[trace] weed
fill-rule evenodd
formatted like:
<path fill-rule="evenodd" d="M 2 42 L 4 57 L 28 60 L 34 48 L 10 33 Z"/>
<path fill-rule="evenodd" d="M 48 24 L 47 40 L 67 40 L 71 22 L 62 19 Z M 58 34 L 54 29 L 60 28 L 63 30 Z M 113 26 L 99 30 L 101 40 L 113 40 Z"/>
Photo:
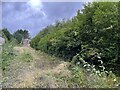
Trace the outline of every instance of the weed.
<path fill-rule="evenodd" d="M 18 59 L 26 62 L 30 62 L 32 59 L 32 57 L 30 53 L 25 52 L 23 53 L 22 53 L 17 57 Z"/>
<path fill-rule="evenodd" d="M 119 84 L 120 79 L 116 79 L 118 78 L 111 72 L 113 71 L 107 72 L 109 71 L 105 71 L 104 66 L 103 67 L 102 65 L 103 69 L 102 71 L 98 70 L 96 70 L 94 65 L 91 65 L 86 62 L 85 62 L 83 66 L 79 65 L 77 65 L 71 64 L 69 68 L 72 73 L 72 77 L 70 78 L 74 81 L 72 82 L 76 82 L 79 86 L 91 88 L 116 88 L 120 85 Z"/>

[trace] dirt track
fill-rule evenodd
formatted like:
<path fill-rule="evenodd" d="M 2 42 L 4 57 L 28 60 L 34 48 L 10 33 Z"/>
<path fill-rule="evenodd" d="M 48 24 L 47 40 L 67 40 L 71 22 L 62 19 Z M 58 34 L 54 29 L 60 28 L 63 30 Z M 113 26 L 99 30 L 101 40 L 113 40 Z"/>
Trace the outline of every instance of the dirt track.
<path fill-rule="evenodd" d="M 71 74 L 67 67 L 69 64 L 67 62 L 56 60 L 56 58 L 50 57 L 42 53 L 39 53 L 33 49 L 29 47 L 16 47 L 14 48 L 17 54 L 17 55 L 14 60 L 12 60 L 9 66 L 9 67 L 4 73 L 3 87 L 11 88 L 21 88 L 28 87 L 32 88 L 36 87 L 53 88 L 61 87 L 64 88 L 69 87 L 68 83 L 67 82 L 67 78 L 69 78 Z M 32 56 L 32 60 L 29 61 L 31 62 L 25 62 L 19 58 L 22 53 L 27 53 L 31 55 Z"/>

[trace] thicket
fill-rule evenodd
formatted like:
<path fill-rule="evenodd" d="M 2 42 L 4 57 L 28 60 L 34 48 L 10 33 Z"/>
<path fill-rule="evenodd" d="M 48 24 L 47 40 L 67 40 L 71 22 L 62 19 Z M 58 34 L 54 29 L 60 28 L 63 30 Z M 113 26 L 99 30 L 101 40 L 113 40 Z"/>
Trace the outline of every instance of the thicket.
<path fill-rule="evenodd" d="M 36 48 L 34 49 L 40 50 L 49 54 L 54 55 L 58 57 L 64 58 L 64 59 L 74 60 L 75 63 L 85 61 L 91 64 L 93 64 L 98 68 L 102 61 L 107 70 L 111 70 L 119 75 L 120 69 L 120 3 L 116 2 L 92 2 L 94 3 L 89 3 L 85 5 L 84 4 L 84 9 L 80 11 L 80 10 L 77 11 L 77 15 L 75 16 L 71 19 L 66 21 L 64 20 L 60 22 L 58 22 L 54 25 L 52 25 L 49 27 L 47 27 L 44 29 L 37 35 L 31 40 L 31 47 Z"/>

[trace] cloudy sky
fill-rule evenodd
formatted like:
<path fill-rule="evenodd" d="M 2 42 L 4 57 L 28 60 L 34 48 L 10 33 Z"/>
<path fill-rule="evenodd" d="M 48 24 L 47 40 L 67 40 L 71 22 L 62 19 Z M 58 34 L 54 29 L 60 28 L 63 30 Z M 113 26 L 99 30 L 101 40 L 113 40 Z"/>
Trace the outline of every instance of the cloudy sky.
<path fill-rule="evenodd" d="M 27 2 L 3 2 L 2 5 L 2 27 L 4 28 L 8 28 L 8 30 L 12 33 L 17 30 L 20 29 L 24 29 L 29 30 L 30 34 L 32 37 L 36 35 L 40 30 L 48 25 L 52 24 L 57 20 L 63 19 L 67 19 L 72 17 L 75 16 L 77 10 L 83 8 L 83 3 L 81 2 L 40 2 L 40 0 L 31 0 Z"/>

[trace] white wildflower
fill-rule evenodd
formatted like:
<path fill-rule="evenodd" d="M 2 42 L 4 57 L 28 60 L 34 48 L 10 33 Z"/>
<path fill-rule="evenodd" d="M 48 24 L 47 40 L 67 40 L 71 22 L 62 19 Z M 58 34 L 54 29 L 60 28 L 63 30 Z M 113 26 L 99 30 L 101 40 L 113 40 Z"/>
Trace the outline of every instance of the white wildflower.
<path fill-rule="evenodd" d="M 99 59 L 102 59 L 100 58 L 102 57 L 98 56 Z"/>
<path fill-rule="evenodd" d="M 87 69 L 87 71 L 90 71 L 90 69 Z"/>
<path fill-rule="evenodd" d="M 101 60 L 97 60 L 102 64 L 103 64 L 103 61 Z"/>
<path fill-rule="evenodd" d="M 77 65 L 81 64 L 79 63 L 81 62 L 77 62 Z"/>
<path fill-rule="evenodd" d="M 90 65 L 91 64 L 87 64 L 88 68 Z"/>
<path fill-rule="evenodd" d="M 112 80 L 115 81 L 116 81 L 116 79 Z"/>
<path fill-rule="evenodd" d="M 109 73 L 112 73 L 112 71 L 109 71 Z"/>
<path fill-rule="evenodd" d="M 100 76 L 101 76 L 100 72 L 99 75 Z"/>
<path fill-rule="evenodd" d="M 85 67 L 86 67 L 86 65 L 82 66 Z"/>
<path fill-rule="evenodd" d="M 103 65 L 103 70 L 104 72 L 105 68 Z"/>
<path fill-rule="evenodd" d="M 108 73 L 108 71 L 105 71 L 105 73 Z"/>
<path fill-rule="evenodd" d="M 93 68 L 93 72 L 94 71 L 97 69 Z"/>
<path fill-rule="evenodd" d="M 99 74 L 100 72 L 101 71 L 96 71 L 96 74 Z"/>

